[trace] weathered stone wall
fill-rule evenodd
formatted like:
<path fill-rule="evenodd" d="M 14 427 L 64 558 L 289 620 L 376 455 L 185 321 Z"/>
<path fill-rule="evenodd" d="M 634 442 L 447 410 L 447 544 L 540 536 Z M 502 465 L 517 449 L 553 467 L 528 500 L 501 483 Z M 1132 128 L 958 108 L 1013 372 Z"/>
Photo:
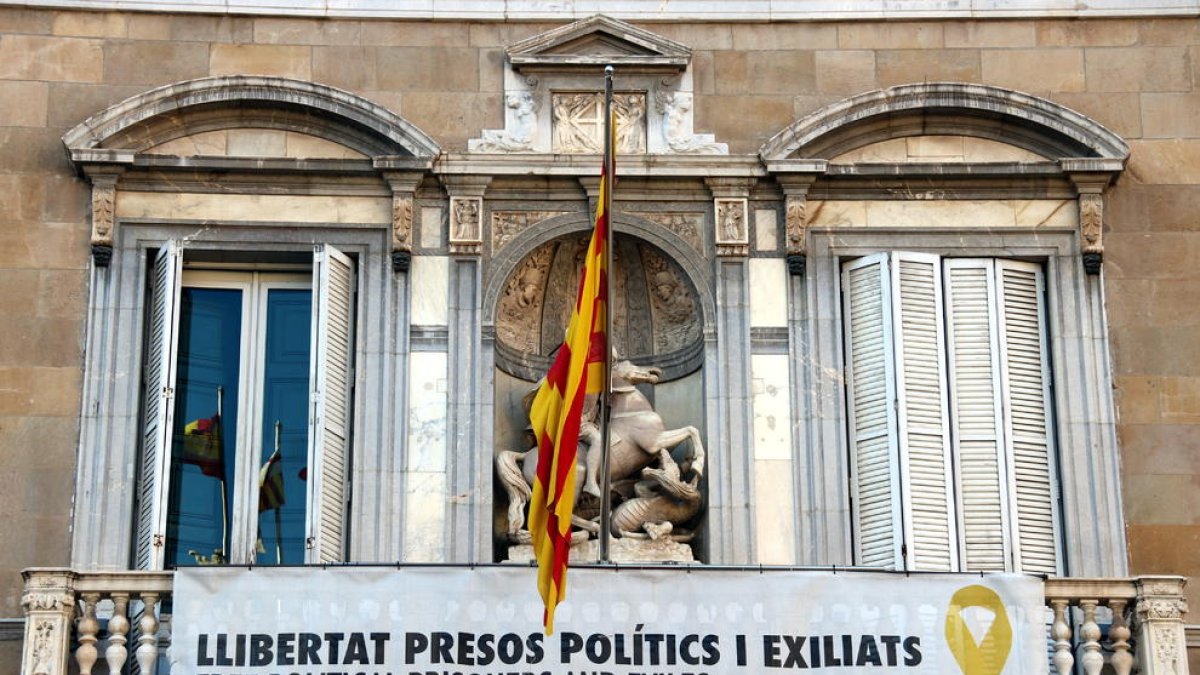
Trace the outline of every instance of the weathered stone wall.
<path fill-rule="evenodd" d="M 1128 140 L 1133 150 L 1128 169 L 1111 193 L 1104 270 L 1123 460 L 1124 494 L 1132 573 L 1200 574 L 1200 311 L 1200 115 L 1200 19 L 1043 20 L 754 24 L 653 24 L 645 27 L 694 48 L 695 129 L 729 145 L 731 153 L 754 153 L 765 140 L 797 118 L 842 98 L 880 87 L 929 80 L 958 80 L 1010 87 L 1045 97 L 1091 116 Z M 395 111 L 454 152 L 485 129 L 503 127 L 502 80 L 504 46 L 550 28 L 552 24 L 440 23 L 230 17 L 54 11 L 0 7 L 0 349 L 0 475 L 5 486 L 0 508 L 0 617 L 20 617 L 20 568 L 66 564 L 77 433 L 88 270 L 87 188 L 72 174 L 59 139 L 67 129 L 106 106 L 156 86 L 214 74 L 266 74 L 313 80 L 356 92 Z M 1200 608 L 1200 583 L 1191 584 L 1191 604 Z"/>

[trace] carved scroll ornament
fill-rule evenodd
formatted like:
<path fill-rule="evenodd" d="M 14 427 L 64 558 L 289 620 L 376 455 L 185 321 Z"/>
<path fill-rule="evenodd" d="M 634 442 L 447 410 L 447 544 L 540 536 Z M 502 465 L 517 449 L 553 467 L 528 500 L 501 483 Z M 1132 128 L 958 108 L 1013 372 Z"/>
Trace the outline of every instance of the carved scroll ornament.
<path fill-rule="evenodd" d="M 413 216 L 413 198 L 409 196 L 398 196 L 393 196 L 392 229 L 392 251 L 393 271 L 398 272 L 407 271 L 411 260 L 412 246 Z"/>
<path fill-rule="evenodd" d="M 1084 268 L 1090 274 L 1099 274 L 1103 253 L 1103 198 L 1102 194 L 1086 193 L 1079 196 L 1079 218 Z"/>

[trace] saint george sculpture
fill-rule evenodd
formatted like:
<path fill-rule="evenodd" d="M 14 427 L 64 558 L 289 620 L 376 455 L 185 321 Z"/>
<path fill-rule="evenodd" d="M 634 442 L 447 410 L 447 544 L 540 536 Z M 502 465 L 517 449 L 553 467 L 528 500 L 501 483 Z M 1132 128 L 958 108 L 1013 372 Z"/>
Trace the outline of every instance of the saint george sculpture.
<path fill-rule="evenodd" d="M 705 452 L 699 432 L 693 425 L 669 430 L 648 400 L 634 385 L 657 382 L 662 372 L 657 368 L 642 368 L 625 359 L 613 363 L 612 411 L 610 417 L 610 474 L 614 506 L 609 526 L 613 537 L 689 542 L 693 534 L 682 528 L 696 517 L 702 505 L 699 487 L 705 469 Z M 600 526 L 594 505 L 601 492 L 601 438 L 594 396 L 589 396 L 581 425 L 576 471 L 575 543 L 583 542 L 599 533 Z M 528 544 L 531 540 L 525 515 L 538 460 L 537 446 L 524 452 L 500 451 L 497 456 L 497 474 L 509 498 L 506 535 L 512 544 Z M 690 440 L 680 462 L 670 451 Z M 532 393 L 525 397 L 526 412 L 533 399 Z"/>

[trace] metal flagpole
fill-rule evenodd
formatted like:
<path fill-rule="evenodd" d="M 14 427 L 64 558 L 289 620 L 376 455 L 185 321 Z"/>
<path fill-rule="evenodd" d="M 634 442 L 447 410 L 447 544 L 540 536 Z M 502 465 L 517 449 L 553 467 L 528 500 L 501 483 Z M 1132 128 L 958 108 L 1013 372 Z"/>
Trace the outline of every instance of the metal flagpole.
<path fill-rule="evenodd" d="M 606 563 L 610 561 L 609 548 L 611 509 L 610 446 L 610 423 L 613 356 L 612 338 L 613 334 L 612 288 L 613 232 L 614 220 L 611 212 L 612 192 L 614 181 L 614 147 L 612 107 L 614 67 L 608 64 L 605 68 L 604 137 L 604 183 L 601 198 L 606 221 L 605 262 L 605 356 L 604 385 L 601 398 L 601 444 L 602 452 L 599 551 L 599 562 Z"/>
<path fill-rule="evenodd" d="M 216 389 L 217 401 L 217 414 L 218 426 L 213 432 L 210 443 L 216 443 L 220 450 L 218 458 L 221 463 L 220 472 L 220 482 L 222 517 L 222 532 L 221 547 L 222 563 L 230 560 L 227 542 L 228 538 L 228 522 L 227 489 L 224 466 L 224 454 L 226 450 L 223 443 L 223 429 L 224 425 L 223 410 L 223 386 L 218 385 Z"/>
<path fill-rule="evenodd" d="M 274 516 L 276 535 L 276 550 L 277 564 L 282 564 L 281 527 L 281 522 L 280 505 L 276 505 Z M 276 420 L 274 427 L 274 452 L 271 459 L 277 456 L 282 468 L 281 445 L 281 434 L 282 424 L 280 420 Z M 267 472 L 265 478 L 269 480 L 272 467 L 268 466 Z M 260 491 L 263 487 L 264 486 L 260 486 Z"/>

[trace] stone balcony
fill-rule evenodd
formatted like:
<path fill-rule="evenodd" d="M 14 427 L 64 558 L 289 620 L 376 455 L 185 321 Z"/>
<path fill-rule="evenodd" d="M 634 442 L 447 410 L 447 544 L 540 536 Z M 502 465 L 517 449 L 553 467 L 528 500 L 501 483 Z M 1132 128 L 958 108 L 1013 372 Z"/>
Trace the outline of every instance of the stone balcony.
<path fill-rule="evenodd" d="M 59 568 L 32 568 L 24 571 L 25 587 L 22 602 L 26 616 L 21 675 L 52 675 L 135 672 L 169 674 L 170 625 L 169 606 L 173 588 L 173 572 L 85 572 Z M 1044 583 L 1049 669 L 1052 673 L 1175 675 L 1188 675 L 1184 618 L 1188 608 L 1182 592 L 1187 579 L 1175 576 L 1144 576 L 1127 578 L 1053 578 Z"/>

